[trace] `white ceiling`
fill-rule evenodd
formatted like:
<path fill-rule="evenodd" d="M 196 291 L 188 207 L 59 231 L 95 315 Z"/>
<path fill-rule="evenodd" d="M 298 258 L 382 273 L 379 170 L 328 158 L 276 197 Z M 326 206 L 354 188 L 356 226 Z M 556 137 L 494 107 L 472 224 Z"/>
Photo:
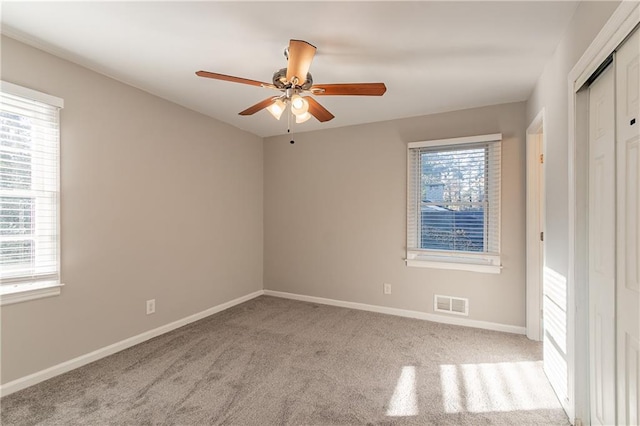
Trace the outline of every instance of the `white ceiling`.
<path fill-rule="evenodd" d="M 276 121 L 266 110 L 251 116 L 239 116 L 238 112 L 273 94 L 269 89 L 195 77 L 194 71 L 204 70 L 269 82 L 275 71 L 286 66 L 283 51 L 291 38 L 306 40 L 318 48 L 310 70 L 316 83 L 385 82 L 388 92 L 382 97 L 317 97 L 337 118 L 322 124 L 313 119 L 292 128 L 297 132 L 394 119 L 500 103 L 526 100 L 557 44 L 577 6 L 577 2 L 557 1 L 509 2 L 459 1 L 437 2 L 262 2 L 3 2 L 1 20 L 3 33 L 146 91 L 260 136 L 268 136 L 287 133 L 287 120 Z"/>

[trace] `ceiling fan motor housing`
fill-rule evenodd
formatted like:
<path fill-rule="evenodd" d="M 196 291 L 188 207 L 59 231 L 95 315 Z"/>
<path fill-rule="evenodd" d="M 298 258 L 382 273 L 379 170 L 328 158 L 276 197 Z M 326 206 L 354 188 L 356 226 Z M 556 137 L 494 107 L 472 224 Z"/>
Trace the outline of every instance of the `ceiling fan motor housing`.
<path fill-rule="evenodd" d="M 292 87 L 292 83 L 287 81 L 286 76 L 287 72 L 287 68 L 282 68 L 274 73 L 272 80 L 274 85 L 279 89 L 286 89 Z M 306 81 L 303 85 L 295 86 L 305 90 L 309 90 L 313 84 L 313 79 L 311 73 L 307 73 Z"/>

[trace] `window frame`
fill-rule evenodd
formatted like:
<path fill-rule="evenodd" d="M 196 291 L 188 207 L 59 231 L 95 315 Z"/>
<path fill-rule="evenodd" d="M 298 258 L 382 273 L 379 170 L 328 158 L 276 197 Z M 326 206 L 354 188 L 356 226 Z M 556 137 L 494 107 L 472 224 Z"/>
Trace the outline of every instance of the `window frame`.
<path fill-rule="evenodd" d="M 421 249 L 417 248 L 419 239 L 418 222 L 419 209 L 417 201 L 420 197 L 421 185 L 415 183 L 419 176 L 412 167 L 414 152 L 421 148 L 440 148 L 444 151 L 462 145 L 487 145 L 489 149 L 495 149 L 498 161 L 494 167 L 501 168 L 502 143 L 502 133 L 465 137 L 413 142 L 409 142 L 407 148 L 407 194 L 406 265 L 410 267 L 420 267 L 469 271 L 499 274 L 502 268 L 500 252 L 501 238 L 501 175 L 497 181 L 497 210 L 496 214 L 485 214 L 485 223 L 496 235 L 495 247 L 498 252 L 478 252 L 447 250 Z"/>
<path fill-rule="evenodd" d="M 8 82 L 0 80 L 0 92 L 45 104 L 58 109 L 58 116 L 57 149 L 56 155 L 55 210 L 56 218 L 55 229 L 57 244 L 55 257 L 56 271 L 39 279 L 30 280 L 18 277 L 6 278 L 0 282 L 0 306 L 53 296 L 60 295 L 62 285 L 60 278 L 61 269 L 60 254 L 60 177 L 60 111 L 64 106 L 64 100 L 54 96 Z M 34 214 L 38 214 L 36 209 Z"/>

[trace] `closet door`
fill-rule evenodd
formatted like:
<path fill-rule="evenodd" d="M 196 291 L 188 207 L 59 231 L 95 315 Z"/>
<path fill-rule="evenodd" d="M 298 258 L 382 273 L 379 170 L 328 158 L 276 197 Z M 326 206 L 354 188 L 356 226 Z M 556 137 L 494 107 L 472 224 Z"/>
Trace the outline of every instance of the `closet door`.
<path fill-rule="evenodd" d="M 638 169 L 640 159 L 640 31 L 636 31 L 616 52 L 616 77 L 617 181 L 617 311 L 616 315 L 617 329 L 617 373 L 618 425 L 640 425 L 639 408 L 640 356 L 640 225 L 640 175 Z"/>
<path fill-rule="evenodd" d="M 590 377 L 591 425 L 615 425 L 616 410 L 615 387 L 616 372 L 615 365 L 615 302 L 616 262 L 615 258 L 616 216 L 615 176 L 616 168 L 615 143 L 615 73 L 611 65 L 590 85 L 589 102 L 589 242 L 589 307 L 590 349 Z"/>

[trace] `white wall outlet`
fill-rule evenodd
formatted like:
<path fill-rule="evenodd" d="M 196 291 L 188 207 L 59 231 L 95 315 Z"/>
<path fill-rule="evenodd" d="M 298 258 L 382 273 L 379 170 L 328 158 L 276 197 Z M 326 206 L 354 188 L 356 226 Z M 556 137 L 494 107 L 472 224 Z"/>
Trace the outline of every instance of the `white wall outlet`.
<path fill-rule="evenodd" d="M 387 283 L 384 283 L 383 286 L 383 290 L 385 295 L 387 295 L 391 294 L 391 284 Z"/>
<path fill-rule="evenodd" d="M 149 315 L 155 313 L 155 299 L 151 299 L 146 301 L 146 314 Z"/>

